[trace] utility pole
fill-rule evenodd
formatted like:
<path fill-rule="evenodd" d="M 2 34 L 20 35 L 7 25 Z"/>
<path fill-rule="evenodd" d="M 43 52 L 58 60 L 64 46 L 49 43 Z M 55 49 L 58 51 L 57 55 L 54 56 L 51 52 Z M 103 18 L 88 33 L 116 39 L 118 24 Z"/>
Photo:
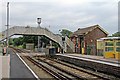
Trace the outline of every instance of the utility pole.
<path fill-rule="evenodd" d="M 7 25 L 5 26 L 7 26 L 6 39 L 6 44 L 7 52 L 6 53 L 8 54 L 9 40 L 9 2 L 7 2 Z"/>

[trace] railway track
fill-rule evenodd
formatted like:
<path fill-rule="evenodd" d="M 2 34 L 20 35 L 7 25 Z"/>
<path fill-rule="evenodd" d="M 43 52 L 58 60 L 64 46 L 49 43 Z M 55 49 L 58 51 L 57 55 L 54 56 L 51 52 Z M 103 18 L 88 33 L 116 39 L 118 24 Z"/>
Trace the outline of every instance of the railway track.
<path fill-rule="evenodd" d="M 52 80 L 56 79 L 54 80 L 73 80 L 74 78 L 74 80 L 77 78 L 73 76 L 75 75 L 68 74 L 56 69 L 53 67 L 43 62 L 40 62 L 34 59 L 29 56 L 21 56 L 23 59 L 23 57 L 27 59 L 32 62 L 32 63 L 40 68 L 41 68 L 55 78 Z M 15 51 L 21 53 L 22 52 L 26 52 L 19 49 L 14 49 Z M 45 73 L 45 75 L 46 75 L 46 74 Z"/>
<path fill-rule="evenodd" d="M 28 56 L 24 56 L 24 57 L 35 65 L 42 69 L 48 73 L 52 76 L 53 76 L 55 80 L 57 79 L 58 80 L 90 80 L 88 79 L 96 80 L 94 79 L 99 80 L 118 80 L 112 77 L 109 77 L 107 76 L 94 73 L 92 73 L 92 72 L 81 69 L 73 65 L 68 64 L 64 62 L 54 59 L 54 60 L 49 58 L 41 57 L 37 58 L 37 59 L 34 57 Z M 26 52 L 24 49 L 24 51 L 19 49 L 14 49 L 15 51 L 20 52 Z"/>
<path fill-rule="evenodd" d="M 14 52 L 23 53 L 30 53 L 30 51 L 20 49 L 12 47 L 10 47 Z"/>
<path fill-rule="evenodd" d="M 70 73 L 78 76 L 82 79 L 89 79 L 87 80 L 91 79 L 104 80 L 112 80 L 115 79 L 113 80 L 117 79 L 118 79 L 118 78 L 111 76 L 103 74 L 100 73 L 87 70 L 84 69 L 73 65 L 69 64 L 65 62 L 60 61 L 55 59 L 54 60 L 49 58 L 50 59 L 46 58 L 42 58 L 44 57 L 40 58 L 37 58 L 38 60 L 46 63 L 55 67 L 58 67 L 62 69 L 60 70 L 67 71 Z"/>
<path fill-rule="evenodd" d="M 108 75 L 101 73 L 89 70 L 84 69 L 69 63 L 62 61 L 58 59 L 46 58 L 48 59 L 61 64 L 69 67 L 83 72 L 96 76 L 103 79 L 118 79 L 116 77 Z"/>
<path fill-rule="evenodd" d="M 60 80 L 70 80 L 75 79 L 75 78 L 60 71 L 55 69 L 52 67 L 43 62 L 40 62 L 36 60 L 31 58 L 32 57 L 26 56 L 26 58 L 36 65 L 38 66 L 53 76 L 55 79 Z"/>
<path fill-rule="evenodd" d="M 94 60 L 96 59 L 85 58 L 72 56 L 62 55 L 64 56 L 58 56 L 54 57 L 57 58 L 62 61 L 75 65 L 83 68 L 88 69 L 92 71 L 96 71 L 96 72 L 105 74 L 111 76 L 119 78 L 119 80 L 120 80 L 120 73 L 119 75 L 120 71 L 120 65 L 116 63 L 105 62 L 97 60 L 98 59 Z"/>

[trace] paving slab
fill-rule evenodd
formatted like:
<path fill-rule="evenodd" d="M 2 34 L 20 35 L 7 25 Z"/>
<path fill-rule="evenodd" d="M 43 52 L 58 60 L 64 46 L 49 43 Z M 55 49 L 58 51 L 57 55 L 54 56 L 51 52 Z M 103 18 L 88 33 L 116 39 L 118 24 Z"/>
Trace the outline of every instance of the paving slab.
<path fill-rule="evenodd" d="M 10 73 L 9 75 L 10 69 L 10 55 L 6 56 L 0 56 L 0 80 L 3 78 L 9 78 Z"/>
<path fill-rule="evenodd" d="M 36 78 L 34 76 L 30 71 L 23 63 L 16 54 L 11 51 L 10 54 L 10 78 L 13 79 L 11 78 L 22 79 L 20 78 L 25 79 L 32 79 L 32 80 Z"/>

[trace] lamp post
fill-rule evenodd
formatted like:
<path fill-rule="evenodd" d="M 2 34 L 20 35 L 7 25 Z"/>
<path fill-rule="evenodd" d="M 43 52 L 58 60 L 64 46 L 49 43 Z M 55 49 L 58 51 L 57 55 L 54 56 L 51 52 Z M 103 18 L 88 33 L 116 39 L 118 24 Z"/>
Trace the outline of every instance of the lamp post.
<path fill-rule="evenodd" d="M 40 27 L 41 22 L 41 18 L 37 18 L 38 27 Z"/>
<path fill-rule="evenodd" d="M 7 26 L 6 39 L 6 52 L 8 56 L 8 52 L 9 40 L 9 35 L 8 37 L 9 31 L 8 32 L 9 26 L 9 2 L 7 2 L 7 25 L 5 26 Z"/>
<path fill-rule="evenodd" d="M 41 18 L 37 18 L 38 27 L 40 28 L 41 20 Z M 40 36 L 38 34 L 38 50 L 39 52 L 40 42 Z"/>

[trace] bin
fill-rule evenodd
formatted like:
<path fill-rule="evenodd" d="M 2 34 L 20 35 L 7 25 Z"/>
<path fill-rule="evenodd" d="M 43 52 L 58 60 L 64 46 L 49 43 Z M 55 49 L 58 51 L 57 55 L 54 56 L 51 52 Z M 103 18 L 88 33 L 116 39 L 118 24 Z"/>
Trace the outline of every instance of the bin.
<path fill-rule="evenodd" d="M 49 51 L 49 55 L 55 55 L 56 51 L 56 49 L 54 48 L 50 48 Z"/>

